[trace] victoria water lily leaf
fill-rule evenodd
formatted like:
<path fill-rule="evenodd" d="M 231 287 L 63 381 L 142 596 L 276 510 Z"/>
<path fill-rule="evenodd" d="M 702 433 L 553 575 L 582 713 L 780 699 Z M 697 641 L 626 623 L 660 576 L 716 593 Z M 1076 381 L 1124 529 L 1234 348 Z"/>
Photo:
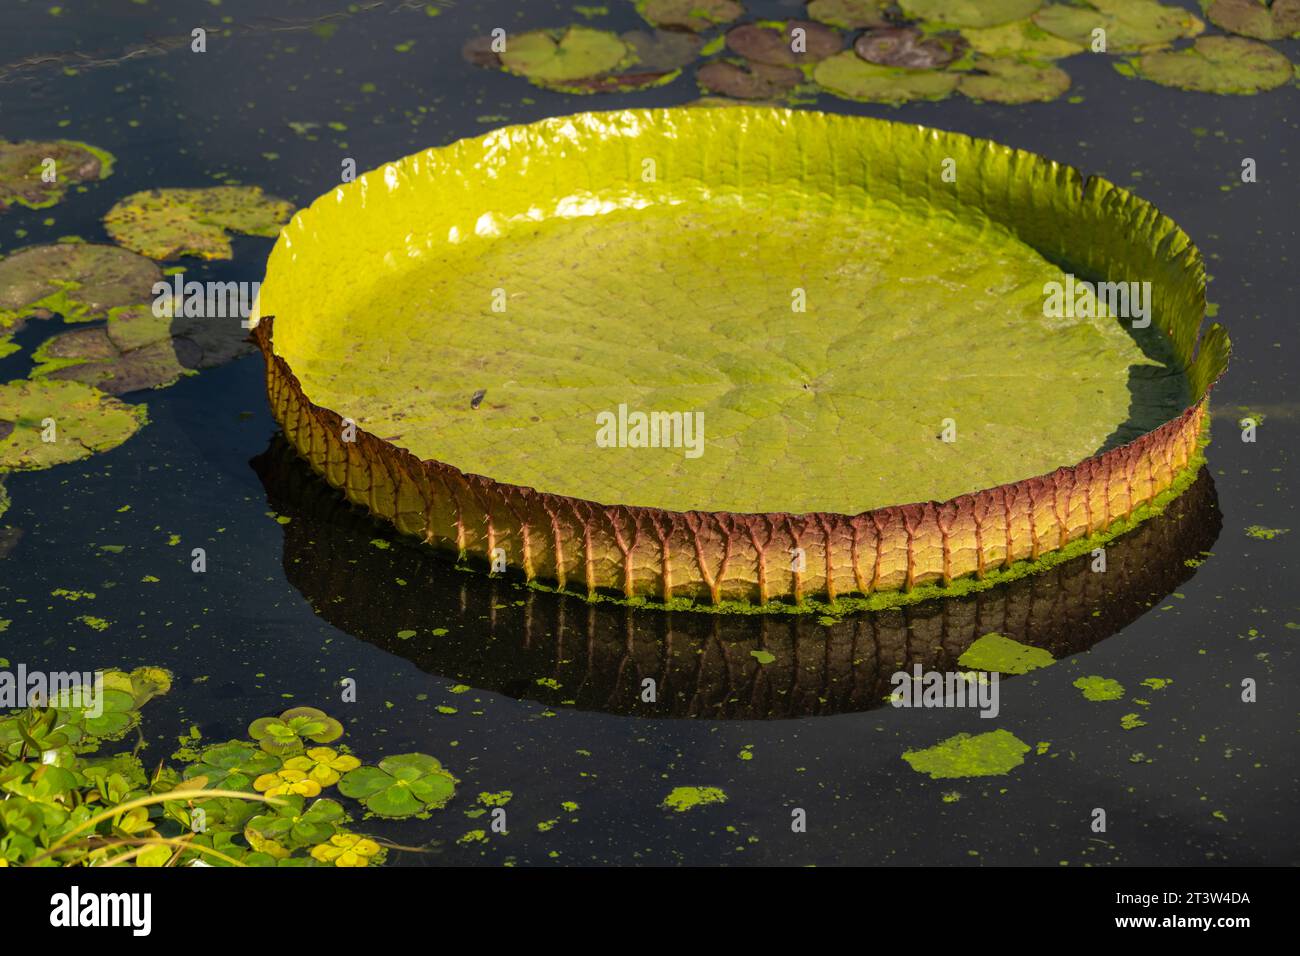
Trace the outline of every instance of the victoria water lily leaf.
<path fill-rule="evenodd" d="M 818 64 L 812 77 L 823 88 L 834 95 L 847 99 L 868 102 L 899 104 L 913 100 L 935 100 L 944 98 L 956 88 L 959 79 L 957 75 L 939 71 L 886 67 L 867 62 L 852 51 L 845 51 Z"/>
<path fill-rule="evenodd" d="M 647 21 L 658 27 L 699 32 L 719 24 L 728 23 L 744 13 L 742 5 L 734 0 L 637 0 L 637 9 Z"/>
<path fill-rule="evenodd" d="M 695 34 L 687 32 L 659 30 L 633 30 L 621 34 L 620 38 L 634 53 L 637 69 L 652 71 L 665 71 L 678 69 L 692 63 L 700 54 L 704 45 L 703 39 Z"/>
<path fill-rule="evenodd" d="M 1197 40 L 1193 47 L 1175 52 L 1151 52 L 1140 57 L 1135 64 L 1138 75 L 1162 85 L 1194 91 L 1221 94 L 1250 94 L 1279 87 L 1292 80 L 1293 68 L 1287 57 L 1263 43 L 1237 37 L 1202 37 Z"/>
<path fill-rule="evenodd" d="M 1272 0 L 1271 4 L 1260 0 L 1214 0 L 1205 12 L 1209 20 L 1224 30 L 1243 36 L 1261 40 L 1277 40 L 1300 35 L 1300 0 Z"/>
<path fill-rule="evenodd" d="M 1003 775 L 1022 764 L 1031 747 L 1004 729 L 972 736 L 963 732 L 930 748 L 903 753 L 903 758 L 913 769 L 934 779 L 962 778 Z"/>
<path fill-rule="evenodd" d="M 232 255 L 229 232 L 274 238 L 294 212 L 293 204 L 264 194 L 258 186 L 222 186 L 195 189 L 162 189 L 135 193 L 118 202 L 104 217 L 105 227 L 111 237 L 121 245 L 154 259 L 169 259 L 190 255 L 206 259 L 229 259 Z"/>
<path fill-rule="evenodd" d="M 884 10 L 889 7 L 892 0 L 810 0 L 806 7 L 809 18 L 829 25 L 849 30 L 885 26 L 888 22 Z"/>
<path fill-rule="evenodd" d="M 0 138 L 0 212 L 15 204 L 34 209 L 46 208 L 61 201 L 70 187 L 78 183 L 103 179 L 111 174 L 114 160 L 110 153 L 87 144 L 64 140 L 44 142 L 36 141 L 9 142 Z"/>
<path fill-rule="evenodd" d="M 0 384 L 0 451 L 0 471 L 36 470 L 84 458 L 117 447 L 147 423 L 145 406 L 126 404 L 99 390 L 77 382 L 19 380 Z"/>
<path fill-rule="evenodd" d="M 1033 62 L 1009 58 L 981 57 L 974 62 L 973 72 L 962 75 L 958 91 L 972 99 L 1009 104 L 1017 104 L 1054 100 L 1069 89 L 1071 80 L 1067 73 L 1054 65 L 1043 62 Z"/>
<path fill-rule="evenodd" d="M 765 64 L 727 61 L 715 61 L 703 65 L 697 72 L 697 80 L 704 91 L 741 99 L 756 100 L 765 100 L 779 97 L 794 89 L 803 79 L 803 75 L 797 68 Z"/>
<path fill-rule="evenodd" d="M 1026 152 L 907 124 L 803 111 L 738 107 L 585 113 L 502 130 L 378 168 L 298 216 L 270 257 L 254 335 L 267 360 L 270 407 L 291 442 L 333 486 L 409 535 L 475 563 L 501 557 L 525 578 L 579 593 L 734 606 L 868 595 L 888 602 L 895 591 L 1034 566 L 1051 551 L 1072 554 L 1168 502 L 1193 475 L 1207 390 L 1227 365 L 1228 337 L 1217 325 L 1203 335 L 1204 267 L 1187 235 L 1133 194 Z M 891 85 L 958 76 L 873 66 L 847 51 L 819 64 L 816 73 L 845 56 Z M 1073 275 L 1109 278 L 1104 315 L 1083 285 L 1058 309 Z M 487 294 L 510 275 L 504 312 Z M 948 157 L 957 168 L 956 183 L 940 178 Z M 807 563 L 793 568 L 789 548 L 802 549 Z M 627 328 L 638 328 L 638 348 L 627 350 Z M 647 159 L 662 173 L 643 179 Z"/>
<path fill-rule="evenodd" d="M 57 313 L 69 321 L 88 321 L 106 318 L 111 309 L 149 301 L 154 283 L 161 281 L 161 271 L 152 260 L 116 246 L 84 243 L 59 243 L 25 248 L 0 261 L 0 330 L 12 330 L 26 317 L 47 318 Z"/>
<path fill-rule="evenodd" d="M 1057 4 L 1047 5 L 1033 15 L 1033 22 L 1049 33 L 1091 49 L 1094 41 L 1094 30 L 1105 30 L 1106 52 L 1129 51 L 1165 45 L 1179 38 L 1197 36 L 1204 28 L 1203 22 L 1184 9 L 1159 3 L 1154 0 L 1091 0 L 1088 6 Z"/>
<path fill-rule="evenodd" d="M 371 812 L 384 817 L 405 817 L 444 806 L 454 795 L 456 780 L 434 757 L 416 753 L 387 757 L 376 767 L 360 767 L 345 774 L 338 784 L 338 791 L 344 795 L 359 800 Z"/>
<path fill-rule="evenodd" d="M 1082 44 L 1055 36 L 1034 24 L 1032 20 L 1027 19 L 992 27 L 980 28 L 962 28 L 961 33 L 975 52 L 988 56 L 1022 56 L 1039 60 L 1059 59 L 1083 52 L 1087 48 Z"/>
<path fill-rule="evenodd" d="M 898 0 L 903 12 L 913 18 L 960 27 L 988 27 L 1026 18 L 1040 8 L 1042 0 Z"/>
<path fill-rule="evenodd" d="M 541 30 L 528 32 L 509 39 L 506 50 L 500 54 L 502 66 L 509 71 L 543 84 L 556 84 L 600 75 L 614 70 L 628 58 L 629 49 L 616 33 L 575 25 L 562 30 Z"/>
<path fill-rule="evenodd" d="M 926 35 L 917 27 L 895 27 L 875 30 L 863 34 L 854 42 L 854 51 L 865 61 L 882 66 L 912 69 L 941 69 L 959 59 L 966 49 L 966 42 L 958 33 L 945 33 Z"/>
<path fill-rule="evenodd" d="M 734 27 L 726 33 L 726 44 L 731 50 L 749 61 L 773 65 L 794 66 L 815 63 L 843 49 L 843 39 L 837 32 L 823 25 L 807 21 L 790 21 L 782 24 L 750 23 Z"/>

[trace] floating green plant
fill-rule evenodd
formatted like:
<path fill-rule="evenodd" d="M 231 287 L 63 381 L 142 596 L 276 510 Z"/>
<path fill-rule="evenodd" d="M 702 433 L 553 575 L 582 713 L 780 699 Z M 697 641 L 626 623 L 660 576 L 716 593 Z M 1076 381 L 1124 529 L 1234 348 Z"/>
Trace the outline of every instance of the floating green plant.
<path fill-rule="evenodd" d="M 1086 48 L 1083 44 L 1052 35 L 1029 20 L 1025 19 L 993 27 L 977 28 L 962 28 L 960 32 L 975 52 L 988 56 L 1022 56 L 1039 60 L 1049 60 L 1067 57 L 1083 52 Z"/>
<path fill-rule="evenodd" d="M 986 27 L 995 26 L 1026 18 L 1035 12 L 1042 5 L 1042 0 L 899 0 L 899 4 L 905 14 L 914 18 L 960 27 Z"/>
<path fill-rule="evenodd" d="M 285 711 L 278 717 L 264 717 L 254 721 L 248 728 L 248 734 L 267 753 L 278 755 L 296 754 L 304 750 L 304 741 L 324 744 L 338 739 L 343 733 L 342 725 L 322 711 L 311 707 L 296 707 Z"/>
<path fill-rule="evenodd" d="M 1286 56 L 1262 43 L 1237 37 L 1201 37 L 1189 48 L 1176 51 L 1157 51 L 1142 55 L 1133 64 L 1137 75 L 1163 85 L 1201 92 L 1224 94 L 1251 94 L 1276 88 L 1290 82 L 1294 75 L 1293 66 Z"/>
<path fill-rule="evenodd" d="M 807 15 L 813 20 L 844 29 L 852 30 L 885 26 L 888 22 L 884 13 L 894 0 L 809 0 L 806 10 Z"/>
<path fill-rule="evenodd" d="M 266 753 L 259 748 L 239 741 L 232 741 L 208 747 L 201 752 L 198 761 L 187 766 L 183 775 L 185 780 L 202 775 L 211 786 L 237 790 L 250 790 L 254 779 L 274 770 L 281 766 L 279 758 Z"/>
<path fill-rule="evenodd" d="M 636 6 L 642 17 L 655 26 L 700 32 L 714 26 L 732 21 L 744 13 L 742 5 L 734 0 L 637 0 Z"/>
<path fill-rule="evenodd" d="M 1300 36 L 1300 0 L 1201 0 L 1210 21 L 1226 31 L 1247 37 L 1262 40 L 1276 40 Z"/>
<path fill-rule="evenodd" d="M 904 752 L 903 759 L 917 772 L 927 774 L 933 779 L 944 779 L 1004 775 L 1023 763 L 1025 754 L 1031 750 L 1030 746 L 1005 729 L 971 736 L 965 733 L 958 734 L 930 748 Z"/>
<path fill-rule="evenodd" d="M 70 322 L 102 320 L 114 309 L 150 301 L 154 284 L 162 279 L 161 269 L 150 259 L 116 246 L 77 242 L 35 246 L 20 250 L 0 260 L 0 331 L 17 327 L 24 318 L 48 318 L 57 313 Z"/>
<path fill-rule="evenodd" d="M 256 236 L 275 237 L 293 214 L 293 204 L 264 194 L 257 186 L 221 186 L 195 189 L 158 189 L 132 194 L 116 203 L 104 217 L 104 225 L 110 236 L 120 245 L 153 259 L 169 259 L 191 256 L 207 259 L 229 259 L 232 255 L 229 233 L 233 232 Z"/>
<path fill-rule="evenodd" d="M 350 771 L 338 782 L 339 793 L 359 800 L 371 813 L 386 817 L 407 817 L 442 807 L 453 797 L 457 780 L 436 758 L 421 753 L 413 753 L 386 757 L 375 767 L 364 766 Z"/>
<path fill-rule="evenodd" d="M 1085 699 L 1092 701 L 1107 701 L 1123 699 L 1125 692 L 1123 685 L 1113 679 L 1093 675 L 1077 678 L 1072 685 L 1081 691 Z"/>
<path fill-rule="evenodd" d="M 914 100 L 935 100 L 944 98 L 957 88 L 960 78 L 958 74 L 941 71 L 880 66 L 863 60 L 856 52 L 846 51 L 823 61 L 816 66 L 813 76 L 816 82 L 828 92 L 845 99 L 867 102 L 898 104 Z"/>
<path fill-rule="evenodd" d="M 727 802 L 728 798 L 726 793 L 722 789 L 714 787 L 679 786 L 674 788 L 664 799 L 661 806 L 667 809 L 680 813 L 702 806 Z"/>
<path fill-rule="evenodd" d="M 67 140 L 10 142 L 0 138 L 0 213 L 15 204 L 32 209 L 41 209 L 55 205 L 64 198 L 69 188 L 77 184 L 103 179 L 111 175 L 115 158 L 108 152 L 88 144 Z"/>
<path fill-rule="evenodd" d="M 1154 0 L 1088 0 L 1082 5 L 1052 4 L 1043 7 L 1031 17 L 1034 24 L 1054 35 L 1091 49 L 1098 38 L 1095 31 L 1104 30 L 1105 52 L 1133 51 L 1167 44 L 1180 38 L 1197 36 L 1204 28 L 1203 22 L 1182 8 L 1160 4 Z"/>
<path fill-rule="evenodd" d="M 1068 90 L 1071 84 L 1070 75 L 1052 63 L 993 57 L 979 57 L 973 63 L 972 72 L 963 75 L 958 85 L 959 92 L 976 100 L 1013 104 L 1054 100 Z"/>
<path fill-rule="evenodd" d="M 615 70 L 629 57 L 629 48 L 616 33 L 575 25 L 561 30 L 541 30 L 528 32 L 512 38 L 503 52 L 499 54 L 501 64 L 509 71 L 543 84 L 559 84 L 596 76 Z"/>
<path fill-rule="evenodd" d="M 129 405 L 95 388 L 73 381 L 20 381 L 0 384 L 0 471 L 38 470 L 77 460 L 117 447 L 147 423 L 147 409 L 142 405 Z"/>
<path fill-rule="evenodd" d="M 1023 644 L 997 633 L 991 633 L 982 636 L 970 645 L 959 658 L 958 665 L 964 668 L 1009 674 L 1021 674 L 1050 665 L 1055 662 L 1052 654 L 1044 649 Z"/>

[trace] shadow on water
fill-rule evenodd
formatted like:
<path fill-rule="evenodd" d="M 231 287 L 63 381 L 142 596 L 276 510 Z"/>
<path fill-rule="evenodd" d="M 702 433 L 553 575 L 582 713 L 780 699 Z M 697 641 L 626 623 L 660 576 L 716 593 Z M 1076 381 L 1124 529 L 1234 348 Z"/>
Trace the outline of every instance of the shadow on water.
<path fill-rule="evenodd" d="M 1098 454 L 1131 442 L 1176 417 L 1191 403 L 1192 398 L 1187 378 L 1168 338 L 1154 322 L 1146 329 L 1133 329 L 1130 320 L 1120 320 L 1122 326 L 1152 364 L 1130 365 L 1128 372 L 1128 389 L 1130 400 L 1127 418 L 1116 427 L 1094 454 Z"/>
<path fill-rule="evenodd" d="M 266 452 L 252 460 L 273 510 L 284 518 L 284 568 L 289 581 L 328 624 L 410 661 L 422 670 L 487 690 L 553 705 L 623 715 L 717 719 L 773 719 L 862 711 L 883 705 L 893 673 L 920 664 L 924 669 L 951 670 L 970 643 L 991 631 L 1049 651 L 1057 659 L 1086 650 L 1127 626 L 1195 573 L 1196 559 L 1215 545 L 1222 522 L 1213 480 L 1206 469 L 1166 511 L 1107 546 L 1105 573 L 1094 573 L 1090 554 L 986 592 L 849 617 L 826 625 L 810 615 L 750 616 L 658 611 L 587 602 L 461 569 L 370 517 L 325 484 L 278 435 Z M 642 701 L 642 680 L 656 682 L 657 701 Z M 766 651 L 776 659 L 761 665 L 754 651 Z"/>

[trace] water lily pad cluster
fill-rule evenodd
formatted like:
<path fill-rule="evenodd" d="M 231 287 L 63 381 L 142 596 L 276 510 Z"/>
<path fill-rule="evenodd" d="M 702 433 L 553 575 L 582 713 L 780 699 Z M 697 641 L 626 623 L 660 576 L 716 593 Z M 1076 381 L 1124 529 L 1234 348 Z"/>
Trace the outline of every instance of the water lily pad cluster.
<path fill-rule="evenodd" d="M 1300 35 L 1300 0 L 1201 0 L 1209 21 L 1238 37 L 1203 37 L 1212 43 L 1184 47 L 1207 29 L 1204 20 L 1179 6 L 1148 0 L 808 0 L 803 19 L 746 21 L 742 6 L 729 0 L 638 0 L 638 9 L 655 31 L 619 34 L 588 25 L 531 31 L 517 35 L 473 38 L 464 47 L 469 62 L 521 76 L 544 88 L 571 93 L 623 92 L 672 82 L 693 59 L 702 57 L 694 76 L 705 97 L 794 105 L 825 93 L 854 101 L 894 104 L 939 99 L 958 93 L 983 102 L 1018 104 L 1054 100 L 1070 88 L 1070 75 L 1057 61 L 1084 53 L 1112 56 L 1120 73 L 1190 90 L 1226 94 L 1254 93 L 1280 86 L 1292 77 L 1286 56 L 1258 41 Z"/>

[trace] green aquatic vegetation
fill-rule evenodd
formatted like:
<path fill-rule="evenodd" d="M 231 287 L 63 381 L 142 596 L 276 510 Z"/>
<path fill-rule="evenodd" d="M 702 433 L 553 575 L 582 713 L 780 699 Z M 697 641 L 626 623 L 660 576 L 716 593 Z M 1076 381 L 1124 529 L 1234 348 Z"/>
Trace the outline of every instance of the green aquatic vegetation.
<path fill-rule="evenodd" d="M 1236 37 L 1203 37 L 1196 40 L 1193 47 L 1176 51 L 1157 51 L 1144 54 L 1132 64 L 1138 76 L 1163 85 L 1187 90 L 1219 94 L 1251 94 L 1276 88 L 1290 82 L 1294 75 L 1293 66 L 1285 55 L 1262 43 Z"/>
<path fill-rule="evenodd" d="M 1043 649 L 1026 645 L 997 633 L 989 633 L 976 640 L 959 657 L 958 664 L 966 669 L 996 672 L 1003 674 L 1024 674 L 1030 671 L 1051 665 L 1055 660 L 1050 652 Z"/>
<path fill-rule="evenodd" d="M 984 27 L 995 26 L 1026 18 L 1039 9 L 1044 0 L 899 0 L 899 5 L 908 17 L 960 27 Z"/>
<path fill-rule="evenodd" d="M 1140 683 L 1149 689 L 1158 691 L 1166 688 L 1173 683 L 1172 679 L 1162 678 L 1152 678 L 1143 679 Z"/>
<path fill-rule="evenodd" d="M 169 259 L 191 256 L 207 259 L 230 259 L 232 254 L 229 232 L 274 238 L 294 213 L 294 204 L 266 194 L 257 186 L 220 186 L 194 189 L 158 189 L 135 193 L 119 201 L 104 217 L 104 225 L 110 236 L 120 245 L 153 259 Z"/>
<path fill-rule="evenodd" d="M 976 28 L 969 27 L 960 29 L 961 34 L 976 53 L 992 57 L 1021 56 L 1036 60 L 1052 60 L 1071 56 L 1083 52 L 1086 48 L 1083 44 L 1052 35 L 1027 19 L 992 27 Z"/>
<path fill-rule="evenodd" d="M 1134 51 L 1164 45 L 1180 38 L 1196 36 L 1204 30 L 1204 23 L 1186 10 L 1149 0 L 1087 0 L 1086 5 L 1051 4 L 1044 7 L 1032 16 L 1032 22 L 1049 33 L 1091 49 L 1094 41 L 1094 31 L 1101 27 L 1105 32 L 1106 52 Z"/>
<path fill-rule="evenodd" d="M 162 279 L 160 268 L 149 259 L 117 246 L 88 243 L 58 243 L 25 248 L 0 259 L 0 330 L 16 330 L 24 318 L 48 318 L 57 313 L 70 323 L 107 319 L 114 309 L 150 301 L 154 284 Z"/>
<path fill-rule="evenodd" d="M 700 32 L 714 26 L 734 20 L 744 12 L 741 4 L 732 0 L 637 0 L 636 7 L 641 16 L 654 26 Z"/>
<path fill-rule="evenodd" d="M 340 793 L 358 800 L 375 815 L 395 818 L 406 817 L 443 807 L 454 796 L 457 779 L 435 758 L 419 752 L 386 757 L 375 767 L 363 766 L 349 772 L 339 781 L 338 788 Z"/>
<path fill-rule="evenodd" d="M 387 851 L 375 841 L 357 834 L 344 832 L 335 834 L 326 842 L 311 848 L 311 858 L 319 862 L 343 868 L 360 868 L 382 864 Z"/>
<path fill-rule="evenodd" d="M 361 760 L 349 754 L 341 754 L 332 748 L 324 747 L 308 748 L 304 755 L 293 757 L 284 762 L 284 769 L 297 770 L 306 773 L 307 778 L 314 781 L 323 787 L 331 786 L 337 783 L 342 775 L 361 766 Z"/>
<path fill-rule="evenodd" d="M 304 740 L 323 744 L 336 740 L 343 735 L 342 725 L 319 709 L 308 707 L 297 707 L 287 710 L 278 717 L 266 717 L 255 720 L 248 728 L 248 734 L 265 752 L 276 755 L 297 754 L 305 748 Z"/>
<path fill-rule="evenodd" d="M 1259 525 L 1252 525 L 1244 529 L 1246 534 L 1251 537 L 1261 540 L 1272 540 L 1281 535 L 1288 533 L 1290 529 L 1280 528 L 1270 528 Z"/>
<path fill-rule="evenodd" d="M 975 100 L 1012 104 L 1049 101 L 1058 98 L 1069 89 L 1071 82 L 1069 75 L 1063 70 L 1050 63 L 993 57 L 978 57 L 974 63 L 972 72 L 963 75 L 958 86 L 959 92 Z"/>
<path fill-rule="evenodd" d="M 776 656 L 769 651 L 765 650 L 754 650 L 749 653 L 760 665 L 766 665 L 775 662 Z"/>
<path fill-rule="evenodd" d="M 845 51 L 820 62 L 814 69 L 813 78 L 825 90 L 844 99 L 866 102 L 898 104 L 914 100 L 936 100 L 945 98 L 958 86 L 959 78 L 958 74 L 935 70 L 918 70 L 881 66 L 867 62 L 854 52 Z"/>
<path fill-rule="evenodd" d="M 1125 715 L 1121 719 L 1121 725 L 1122 729 L 1129 730 L 1138 728 L 1146 725 L 1146 722 L 1140 719 L 1139 715 L 1135 713 L 1130 713 Z"/>
<path fill-rule="evenodd" d="M 317 799 L 308 804 L 303 796 L 287 796 L 282 804 L 250 819 L 245 828 L 245 837 L 256 850 L 261 842 L 270 841 L 285 849 L 328 843 L 338 832 L 339 826 L 346 822 L 347 816 L 342 806 L 335 801 L 327 798 Z"/>
<path fill-rule="evenodd" d="M 527 32 L 510 39 L 505 50 L 499 54 L 501 64 L 508 71 L 542 84 L 564 83 L 612 72 L 629 58 L 629 47 L 613 32 L 574 25 L 560 30 L 539 30 Z"/>
<path fill-rule="evenodd" d="M 727 802 L 728 796 L 721 788 L 713 787 L 680 786 L 674 788 L 665 798 L 660 805 L 664 808 L 680 813 L 702 806 Z"/>
<path fill-rule="evenodd" d="M 851 30 L 884 26 L 888 23 L 885 12 L 893 0 L 810 0 L 806 9 L 808 17 L 813 20 L 844 29 Z"/>
<path fill-rule="evenodd" d="M 99 390 L 77 382 L 20 380 L 0 384 L 0 472 L 45 469 L 115 448 L 124 442 L 148 422 L 147 411 L 144 405 L 129 405 Z"/>
<path fill-rule="evenodd" d="M 1212 0 L 1206 8 L 1206 16 L 1213 23 L 1228 32 L 1259 40 L 1276 40 L 1300 36 L 1300 0 Z"/>
<path fill-rule="evenodd" d="M 0 138 L 0 214 L 15 204 L 34 209 L 47 208 L 60 202 L 73 185 L 103 179 L 111 175 L 115 158 L 106 151 L 85 143 L 67 140 L 10 142 Z M 46 160 L 53 160 L 52 167 Z"/>
<path fill-rule="evenodd" d="M 1123 699 L 1126 690 L 1117 680 L 1095 676 L 1080 677 L 1073 682 L 1073 686 L 1081 691 L 1085 699 L 1092 701 L 1107 701 Z"/>
<path fill-rule="evenodd" d="M 732 51 L 750 62 L 784 66 L 802 66 L 815 63 L 842 50 L 844 45 L 843 37 L 834 30 L 815 22 L 793 20 L 785 22 L 748 23 L 734 27 L 725 33 L 725 44 Z M 793 29 L 803 30 L 803 52 L 795 52 Z"/>
<path fill-rule="evenodd" d="M 185 768 L 182 778 L 188 780 L 201 775 L 212 785 L 237 790 L 252 789 L 252 780 L 281 767 L 279 758 L 266 753 L 259 748 L 239 741 L 231 741 L 226 743 L 207 747 L 198 756 L 198 760 Z"/>
<path fill-rule="evenodd" d="M 933 779 L 940 779 L 1004 775 L 1023 763 L 1025 754 L 1032 748 L 1013 734 L 1003 729 L 973 736 L 965 733 L 958 734 L 930 748 L 906 752 L 901 756 L 915 771 L 927 774 Z"/>
<path fill-rule="evenodd" d="M 854 43 L 854 50 L 863 60 L 882 66 L 912 69 L 940 69 L 951 65 L 963 56 L 967 48 L 967 42 L 960 34 L 951 32 L 926 34 L 917 27 L 895 27 L 874 30 L 860 36 Z"/>

